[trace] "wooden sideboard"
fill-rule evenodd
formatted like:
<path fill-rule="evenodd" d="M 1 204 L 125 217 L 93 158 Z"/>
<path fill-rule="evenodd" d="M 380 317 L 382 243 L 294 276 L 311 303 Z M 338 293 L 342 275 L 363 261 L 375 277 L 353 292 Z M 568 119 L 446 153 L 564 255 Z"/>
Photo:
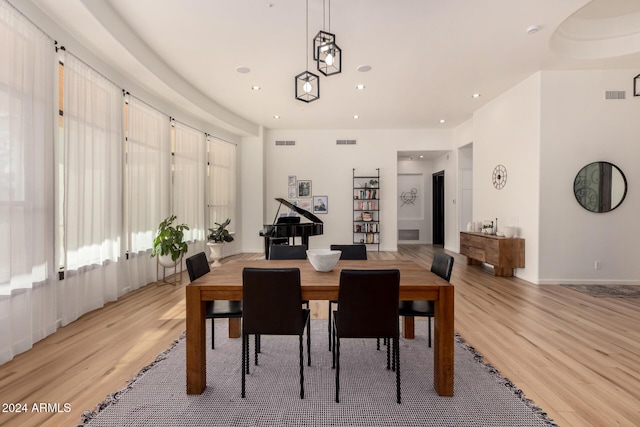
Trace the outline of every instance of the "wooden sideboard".
<path fill-rule="evenodd" d="M 467 265 L 480 265 L 483 263 L 491 264 L 494 268 L 494 275 L 497 276 L 509 277 L 513 276 L 513 268 L 525 268 L 525 240 L 520 238 L 507 238 L 473 232 L 460 232 L 460 254 L 467 256 Z"/>

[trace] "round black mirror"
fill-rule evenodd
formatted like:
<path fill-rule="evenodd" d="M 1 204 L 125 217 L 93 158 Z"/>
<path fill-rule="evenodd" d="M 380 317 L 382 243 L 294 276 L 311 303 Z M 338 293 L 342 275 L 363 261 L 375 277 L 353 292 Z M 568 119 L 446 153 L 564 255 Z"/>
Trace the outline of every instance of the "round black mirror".
<path fill-rule="evenodd" d="M 606 162 L 593 162 L 583 167 L 578 173 L 574 181 L 574 193 L 577 200 L 580 205 L 589 211 L 599 213 L 608 212 L 618 207 L 626 197 L 627 187 L 626 177 L 620 169 L 612 163 Z"/>

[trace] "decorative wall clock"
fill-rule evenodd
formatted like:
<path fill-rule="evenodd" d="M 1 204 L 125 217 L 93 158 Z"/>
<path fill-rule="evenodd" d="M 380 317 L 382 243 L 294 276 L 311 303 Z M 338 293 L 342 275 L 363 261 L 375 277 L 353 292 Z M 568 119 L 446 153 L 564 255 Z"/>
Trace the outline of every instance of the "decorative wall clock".
<path fill-rule="evenodd" d="M 501 189 L 505 186 L 507 178 L 507 171 L 505 166 L 501 165 L 497 165 L 494 169 L 492 178 L 493 184 L 496 189 Z"/>

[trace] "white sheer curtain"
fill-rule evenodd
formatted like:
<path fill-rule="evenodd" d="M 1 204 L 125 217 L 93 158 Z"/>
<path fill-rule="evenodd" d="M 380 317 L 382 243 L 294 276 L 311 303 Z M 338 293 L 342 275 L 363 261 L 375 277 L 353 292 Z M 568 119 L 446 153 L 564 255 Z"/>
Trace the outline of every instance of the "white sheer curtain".
<path fill-rule="evenodd" d="M 215 223 L 223 223 L 227 218 L 231 219 L 230 231 L 235 229 L 236 183 L 236 146 L 226 142 L 214 139 L 209 142 L 209 174 L 208 215 L 209 227 L 214 227 Z"/>
<path fill-rule="evenodd" d="M 195 242 L 204 242 L 205 236 L 204 211 L 205 199 L 204 181 L 205 177 L 205 138 L 203 133 L 180 123 L 175 124 L 174 156 L 173 165 L 174 169 L 172 199 L 172 212 L 177 216 L 177 223 L 186 223 L 191 229 L 185 232 L 185 240 Z"/>
<path fill-rule="evenodd" d="M 0 364 L 12 359 L 14 355 L 30 349 L 33 343 L 54 332 L 56 328 L 56 306 L 54 254 L 54 176 L 53 139 L 55 124 L 54 100 L 56 61 L 53 42 L 2 0 L 0 6 Z"/>
<path fill-rule="evenodd" d="M 128 269 L 129 284 L 131 291 L 156 280 L 156 260 L 150 257 L 153 240 L 159 223 L 170 214 L 169 203 L 170 177 L 170 118 L 134 97 L 130 97 L 128 105 L 127 158 L 127 183 L 126 187 L 127 203 L 128 234 L 129 238 L 128 247 L 129 252 Z"/>
<path fill-rule="evenodd" d="M 121 90 L 95 71 L 70 54 L 66 54 L 64 60 L 64 129 L 63 133 L 64 203 L 63 207 L 65 264 L 65 276 L 59 287 L 59 307 L 63 326 L 87 312 L 103 306 L 106 302 L 115 300 L 125 289 L 122 237 L 124 233 L 122 192 L 124 131 L 123 126 L 123 99 Z"/>

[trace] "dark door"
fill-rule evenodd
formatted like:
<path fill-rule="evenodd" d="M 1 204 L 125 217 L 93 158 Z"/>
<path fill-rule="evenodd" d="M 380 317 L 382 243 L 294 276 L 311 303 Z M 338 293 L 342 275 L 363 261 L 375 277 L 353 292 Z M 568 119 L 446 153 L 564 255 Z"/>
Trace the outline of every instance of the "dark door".
<path fill-rule="evenodd" d="M 445 224 L 445 209 L 444 186 L 445 178 L 444 171 L 441 171 L 432 175 L 433 213 L 432 217 L 433 223 L 433 245 L 444 246 L 444 238 L 445 232 L 444 228 Z"/>

